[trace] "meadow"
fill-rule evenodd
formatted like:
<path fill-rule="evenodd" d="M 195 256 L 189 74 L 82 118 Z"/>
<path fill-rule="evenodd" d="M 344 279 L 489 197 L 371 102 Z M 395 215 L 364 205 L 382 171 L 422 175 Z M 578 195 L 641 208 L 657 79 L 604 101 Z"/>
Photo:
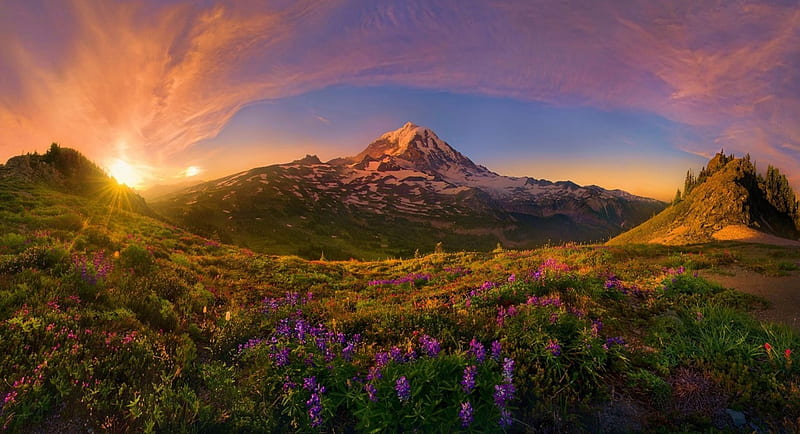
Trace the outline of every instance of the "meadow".
<path fill-rule="evenodd" d="M 727 243 L 683 247 L 563 245 L 524 251 L 429 253 L 412 258 L 375 261 L 308 261 L 296 257 L 264 255 L 194 235 L 155 219 L 109 207 L 105 203 L 37 187 L 0 184 L 0 334 L 0 426 L 12 432 L 80 432 L 89 429 L 122 432 L 379 432 L 404 430 L 481 432 L 672 431 L 800 430 L 800 369 L 797 362 L 800 334 L 787 326 L 757 321 L 751 311 L 765 306 L 761 299 L 710 283 L 697 273 L 726 273 L 733 265 L 768 275 L 797 275 L 800 253 L 798 249 Z"/>

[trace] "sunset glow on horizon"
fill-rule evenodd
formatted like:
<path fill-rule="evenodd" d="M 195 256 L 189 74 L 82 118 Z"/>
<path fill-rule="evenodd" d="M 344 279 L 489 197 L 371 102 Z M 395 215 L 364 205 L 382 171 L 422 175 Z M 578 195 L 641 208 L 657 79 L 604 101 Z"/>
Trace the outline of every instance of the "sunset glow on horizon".
<path fill-rule="evenodd" d="M 361 0 L 262 2 L 133 0 L 125 1 L 3 2 L 0 30 L 0 162 L 20 153 L 46 150 L 51 142 L 78 149 L 96 162 L 122 162 L 130 167 L 106 165 L 118 181 L 138 188 L 196 178 L 209 179 L 317 153 L 322 160 L 358 154 L 372 139 L 409 121 L 428 127 L 470 159 L 502 174 L 595 184 L 669 201 L 687 169 L 697 169 L 718 150 L 751 156 L 761 170 L 771 164 L 785 171 L 797 191 L 800 185 L 800 5 L 790 1 L 744 1 L 721 6 L 707 2 L 624 0 L 615 2 L 481 1 L 436 0 L 377 2 Z M 124 159 L 115 144 L 126 142 Z"/>
<path fill-rule="evenodd" d="M 108 169 L 110 175 L 120 184 L 126 185 L 133 188 L 139 187 L 142 181 L 142 177 L 136 168 L 126 161 L 119 159 L 115 159 Z"/>

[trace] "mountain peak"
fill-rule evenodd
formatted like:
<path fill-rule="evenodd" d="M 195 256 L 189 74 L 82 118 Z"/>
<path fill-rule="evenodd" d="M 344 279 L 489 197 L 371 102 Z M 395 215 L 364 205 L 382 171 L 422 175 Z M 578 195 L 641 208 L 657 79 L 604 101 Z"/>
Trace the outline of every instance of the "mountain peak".
<path fill-rule="evenodd" d="M 400 129 L 385 133 L 372 142 L 366 149 L 354 157 L 350 158 L 351 164 L 361 164 L 367 160 L 387 163 L 389 167 L 395 167 L 399 169 L 411 169 L 447 179 L 458 177 L 488 173 L 488 170 L 477 165 L 437 136 L 431 129 L 407 121 Z"/>
<path fill-rule="evenodd" d="M 306 156 L 300 159 L 295 160 L 289 163 L 290 164 L 307 165 L 313 165 L 322 164 L 321 160 L 317 157 L 317 155 L 310 154 L 306 154 Z"/>
<path fill-rule="evenodd" d="M 375 151 L 381 151 L 381 153 L 391 155 L 398 155 L 403 153 L 408 147 L 418 136 L 423 138 L 434 137 L 439 141 L 438 137 L 429 129 L 415 124 L 411 122 L 406 122 L 402 127 L 396 130 L 387 132 L 380 136 L 374 143 L 381 141 L 385 141 L 392 146 L 388 148 L 372 149 Z M 372 157 L 376 158 L 380 155 L 371 155 Z"/>

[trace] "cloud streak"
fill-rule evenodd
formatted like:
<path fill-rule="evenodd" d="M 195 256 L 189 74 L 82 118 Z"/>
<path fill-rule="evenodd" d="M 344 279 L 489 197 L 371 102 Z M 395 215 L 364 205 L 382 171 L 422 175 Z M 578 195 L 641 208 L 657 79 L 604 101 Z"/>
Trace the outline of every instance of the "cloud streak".
<path fill-rule="evenodd" d="M 567 106 L 576 105 L 654 113 L 684 125 L 701 139 L 677 142 L 676 147 L 703 155 L 723 147 L 785 168 L 800 186 L 800 9 L 796 2 L 739 2 L 723 5 L 691 1 L 660 2 L 625 0 L 610 2 L 491 1 L 419 0 L 381 2 L 354 0 L 213 3 L 140 1 L 112 2 L 73 0 L 55 4 L 33 1 L 3 5 L 0 27 L 0 158 L 47 145 L 52 139 L 77 147 L 98 160 L 122 156 L 156 167 L 166 166 L 177 153 L 218 133 L 241 107 L 259 100 L 281 98 L 332 85 L 395 85 L 503 96 Z"/>

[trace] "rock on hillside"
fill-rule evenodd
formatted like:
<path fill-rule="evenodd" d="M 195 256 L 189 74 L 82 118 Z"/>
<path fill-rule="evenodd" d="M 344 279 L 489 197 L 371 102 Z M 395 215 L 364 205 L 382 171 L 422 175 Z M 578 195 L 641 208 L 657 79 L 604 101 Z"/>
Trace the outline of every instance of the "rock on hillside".
<path fill-rule="evenodd" d="M 719 153 L 715 156 L 701 172 L 698 178 L 689 175 L 687 181 L 689 191 L 682 199 L 651 219 L 637 227 L 610 240 L 608 244 L 641 243 L 654 243 L 679 245 L 710 242 L 716 240 L 733 240 L 763 242 L 775 241 L 775 237 L 796 240 L 800 234 L 797 222 L 797 209 L 795 201 L 794 212 L 779 210 L 767 181 L 757 173 L 754 165 L 746 158 L 736 158 Z"/>

